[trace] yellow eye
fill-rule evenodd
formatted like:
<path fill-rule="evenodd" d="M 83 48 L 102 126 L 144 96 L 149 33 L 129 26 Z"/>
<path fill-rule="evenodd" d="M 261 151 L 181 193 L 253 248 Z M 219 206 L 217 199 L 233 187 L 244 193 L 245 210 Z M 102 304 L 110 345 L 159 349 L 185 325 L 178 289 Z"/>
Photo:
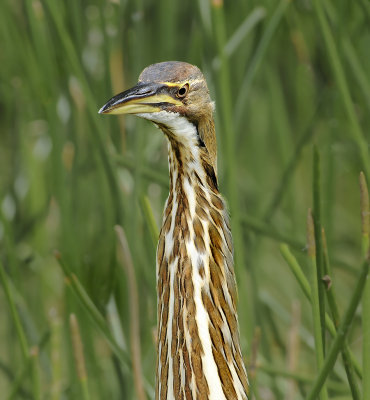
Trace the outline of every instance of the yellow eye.
<path fill-rule="evenodd" d="M 184 98 L 186 95 L 189 89 L 189 84 L 186 84 L 180 88 L 179 89 L 177 93 L 177 97 L 180 98 Z"/>

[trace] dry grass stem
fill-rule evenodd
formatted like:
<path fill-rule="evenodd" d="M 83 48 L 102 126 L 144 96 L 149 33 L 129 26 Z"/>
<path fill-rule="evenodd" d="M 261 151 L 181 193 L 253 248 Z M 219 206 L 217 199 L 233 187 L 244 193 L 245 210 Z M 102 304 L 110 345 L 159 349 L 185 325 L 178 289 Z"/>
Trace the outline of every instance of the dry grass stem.
<path fill-rule="evenodd" d="M 301 306 L 299 301 L 295 300 L 292 304 L 292 317 L 290 329 L 288 334 L 288 338 L 287 351 L 288 349 L 287 358 L 288 370 L 293 374 L 297 371 L 298 367 L 300 345 L 300 341 L 299 332 L 301 321 Z M 286 400 L 295 400 L 297 393 L 297 383 L 295 379 L 289 379 L 287 389 L 286 396 Z"/>
<path fill-rule="evenodd" d="M 122 266 L 127 276 L 128 281 L 130 316 L 130 340 L 134 381 L 138 400 L 146 400 L 146 394 L 144 389 L 144 385 L 142 372 L 141 359 L 140 333 L 139 318 L 139 300 L 134 267 L 128 243 L 123 228 L 117 225 L 115 228 L 119 245 L 118 250 L 119 258 Z"/>

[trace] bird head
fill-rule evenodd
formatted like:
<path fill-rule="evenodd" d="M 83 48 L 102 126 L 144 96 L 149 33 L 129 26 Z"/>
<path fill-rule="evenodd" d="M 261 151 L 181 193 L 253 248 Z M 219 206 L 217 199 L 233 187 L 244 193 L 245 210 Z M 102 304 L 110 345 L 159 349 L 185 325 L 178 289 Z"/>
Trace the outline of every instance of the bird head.
<path fill-rule="evenodd" d="M 154 64 L 147 67 L 141 74 L 137 84 L 133 87 L 113 97 L 98 112 L 102 114 L 133 114 L 151 121 L 158 125 L 168 135 L 172 135 L 173 140 L 179 139 L 186 123 L 189 123 L 193 130 L 199 136 L 199 145 L 207 148 L 212 164 L 215 164 L 216 156 L 216 141 L 213 120 L 213 115 L 214 104 L 211 100 L 206 82 L 202 73 L 196 66 L 183 62 L 172 61 Z"/>

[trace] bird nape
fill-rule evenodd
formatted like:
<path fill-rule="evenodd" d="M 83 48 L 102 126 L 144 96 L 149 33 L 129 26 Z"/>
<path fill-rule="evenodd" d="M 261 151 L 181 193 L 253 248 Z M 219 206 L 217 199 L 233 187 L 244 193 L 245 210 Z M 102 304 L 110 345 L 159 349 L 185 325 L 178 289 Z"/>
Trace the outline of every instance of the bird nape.
<path fill-rule="evenodd" d="M 194 399 L 225 400 L 248 399 L 249 387 L 247 376 L 241 353 L 236 303 L 237 295 L 233 263 L 233 247 L 228 214 L 218 188 L 216 162 L 217 150 L 213 116 L 214 105 L 211 100 L 204 76 L 197 67 L 183 62 L 164 62 L 149 66 L 141 73 L 137 85 L 115 96 L 100 109 L 99 114 L 133 114 L 154 122 L 164 133 L 168 141 L 170 184 L 170 192 L 166 203 L 157 251 L 158 336 L 157 341 L 156 399 Z"/>

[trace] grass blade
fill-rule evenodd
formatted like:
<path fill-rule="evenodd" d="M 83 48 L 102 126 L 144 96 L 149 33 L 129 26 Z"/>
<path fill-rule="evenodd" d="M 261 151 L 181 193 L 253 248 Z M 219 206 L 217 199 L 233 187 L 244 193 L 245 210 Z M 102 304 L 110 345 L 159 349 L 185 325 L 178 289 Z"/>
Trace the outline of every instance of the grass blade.
<path fill-rule="evenodd" d="M 323 354 L 325 354 L 325 295 L 324 286 L 322 280 L 324 276 L 323 269 L 323 260 L 322 237 L 321 214 L 321 171 L 319 154 L 316 146 L 314 146 L 313 159 L 313 211 L 312 216 L 313 220 L 314 237 L 308 239 L 308 244 L 310 240 L 315 241 L 314 250 L 315 248 L 316 266 L 317 268 L 316 273 L 318 296 L 320 315 L 320 322 L 322 338 L 322 344 Z M 313 234 L 310 231 L 311 218 L 309 215 L 308 220 L 308 235 Z"/>
<path fill-rule="evenodd" d="M 308 256 L 311 263 L 311 285 L 312 289 L 311 293 L 313 322 L 315 345 L 316 361 L 318 370 L 322 369 L 324 361 L 324 351 L 323 332 L 325 333 L 324 327 L 322 321 L 322 314 L 325 318 L 325 311 L 322 310 L 322 303 L 320 299 L 319 285 L 322 285 L 317 265 L 317 254 L 315 237 L 314 230 L 314 223 L 311 211 L 309 209 L 307 219 L 307 232 Z M 324 400 L 328 399 L 327 389 L 324 384 L 321 391 L 320 387 L 320 399 Z"/>
<path fill-rule="evenodd" d="M 6 298 L 7 299 L 10 311 L 16 330 L 24 362 L 26 362 L 29 358 L 29 348 L 25 333 L 21 323 L 20 319 L 15 303 L 13 294 L 11 290 L 5 270 L 0 260 L 0 280 L 3 286 Z"/>
<path fill-rule="evenodd" d="M 314 0 L 313 3 L 328 54 L 336 82 L 341 95 L 344 107 L 351 125 L 351 130 L 353 138 L 357 145 L 365 172 L 366 176 L 370 176 L 370 171 L 368 143 L 359 123 L 351 97 L 344 71 L 336 47 L 334 37 L 331 31 L 323 9 L 323 0 Z"/>
<path fill-rule="evenodd" d="M 364 373 L 363 380 L 363 398 L 365 399 L 370 397 L 370 280 L 367 278 L 362 305 L 362 319 L 363 341 L 363 369 Z M 369 241 L 370 219 L 369 195 L 365 177 L 361 171 L 360 178 L 361 208 L 362 232 L 362 251 L 365 258 L 369 256 L 369 248 L 370 250 Z"/>
<path fill-rule="evenodd" d="M 324 261 L 323 266 L 325 275 L 323 279 L 326 284 L 326 294 L 328 302 L 334 323 L 337 329 L 340 322 L 340 318 L 339 311 L 337 304 L 335 292 L 335 286 L 332 281 L 332 273 L 329 258 L 326 239 L 325 232 L 323 228 L 322 233 L 322 237 Z M 342 354 L 344 365 L 346 372 L 348 381 L 351 391 L 353 400 L 360 400 L 360 394 L 354 373 L 354 368 L 350 356 L 347 341 L 345 341 L 342 350 Z"/>

